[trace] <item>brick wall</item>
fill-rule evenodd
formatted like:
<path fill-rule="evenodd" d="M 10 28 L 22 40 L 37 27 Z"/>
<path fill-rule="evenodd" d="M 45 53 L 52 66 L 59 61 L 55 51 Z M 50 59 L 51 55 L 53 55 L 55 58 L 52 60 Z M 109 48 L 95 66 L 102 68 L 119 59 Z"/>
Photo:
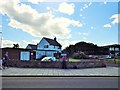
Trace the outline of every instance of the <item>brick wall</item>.
<path fill-rule="evenodd" d="M 15 48 L 3 48 L 2 51 L 2 58 L 3 56 L 7 51 L 8 53 L 9 59 L 12 60 L 20 60 L 20 55 L 21 51 L 29 51 L 27 49 Z"/>
<path fill-rule="evenodd" d="M 27 61 L 14 60 L 10 60 L 8 63 L 10 64 L 8 65 L 12 67 L 27 68 L 62 68 L 62 65 L 60 61 L 52 62 L 43 62 L 34 60 L 33 62 L 33 60 Z M 102 63 L 100 62 L 102 61 L 84 61 L 80 62 L 67 62 L 67 68 L 90 68 L 101 67 L 105 67 L 106 66 L 104 62 L 104 64 Z"/>

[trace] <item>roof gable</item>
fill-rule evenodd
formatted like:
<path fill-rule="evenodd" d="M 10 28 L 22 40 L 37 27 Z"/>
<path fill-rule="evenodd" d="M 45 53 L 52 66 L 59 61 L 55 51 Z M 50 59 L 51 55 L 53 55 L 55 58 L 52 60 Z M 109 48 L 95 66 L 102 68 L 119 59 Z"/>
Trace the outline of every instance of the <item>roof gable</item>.
<path fill-rule="evenodd" d="M 60 43 L 59 43 L 55 40 L 43 37 L 45 38 L 42 39 L 44 39 L 51 45 L 58 46 L 62 47 Z"/>
<path fill-rule="evenodd" d="M 26 48 L 29 46 L 32 48 L 30 49 L 36 50 L 37 49 L 37 45 L 32 44 L 28 44 L 28 46 Z"/>

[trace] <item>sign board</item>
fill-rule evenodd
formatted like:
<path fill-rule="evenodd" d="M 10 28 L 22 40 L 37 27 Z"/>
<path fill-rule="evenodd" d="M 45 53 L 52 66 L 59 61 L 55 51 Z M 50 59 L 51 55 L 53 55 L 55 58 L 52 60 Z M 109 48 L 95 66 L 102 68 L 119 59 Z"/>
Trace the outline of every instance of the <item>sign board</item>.
<path fill-rule="evenodd" d="M 67 56 L 67 54 L 61 54 L 61 56 Z"/>

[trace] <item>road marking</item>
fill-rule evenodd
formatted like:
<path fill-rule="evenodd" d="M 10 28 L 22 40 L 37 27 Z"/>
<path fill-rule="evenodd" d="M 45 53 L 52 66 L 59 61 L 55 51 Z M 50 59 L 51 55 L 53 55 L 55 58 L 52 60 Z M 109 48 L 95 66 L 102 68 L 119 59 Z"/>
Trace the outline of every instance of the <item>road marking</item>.
<path fill-rule="evenodd" d="M 18 77 L 14 76 L 16 77 L 0 77 L 1 78 L 120 78 L 120 77 L 116 77 L 110 76 L 111 77 L 107 76 L 109 77 L 103 77 L 105 76 L 101 77 L 88 77 L 90 76 L 86 77 Z"/>

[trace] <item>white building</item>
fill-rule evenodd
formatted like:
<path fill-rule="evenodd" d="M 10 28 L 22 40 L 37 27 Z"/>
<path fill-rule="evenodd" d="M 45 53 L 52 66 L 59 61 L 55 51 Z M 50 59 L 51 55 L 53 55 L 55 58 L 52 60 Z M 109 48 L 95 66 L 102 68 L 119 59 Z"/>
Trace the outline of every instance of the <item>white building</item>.
<path fill-rule="evenodd" d="M 61 53 L 61 47 L 62 47 L 60 43 L 57 42 L 56 38 L 52 39 L 47 38 L 43 37 L 41 41 L 38 43 L 36 53 L 36 59 L 38 59 L 42 57 L 43 56 L 48 56 L 52 57 L 56 54 L 54 53 Z"/>

